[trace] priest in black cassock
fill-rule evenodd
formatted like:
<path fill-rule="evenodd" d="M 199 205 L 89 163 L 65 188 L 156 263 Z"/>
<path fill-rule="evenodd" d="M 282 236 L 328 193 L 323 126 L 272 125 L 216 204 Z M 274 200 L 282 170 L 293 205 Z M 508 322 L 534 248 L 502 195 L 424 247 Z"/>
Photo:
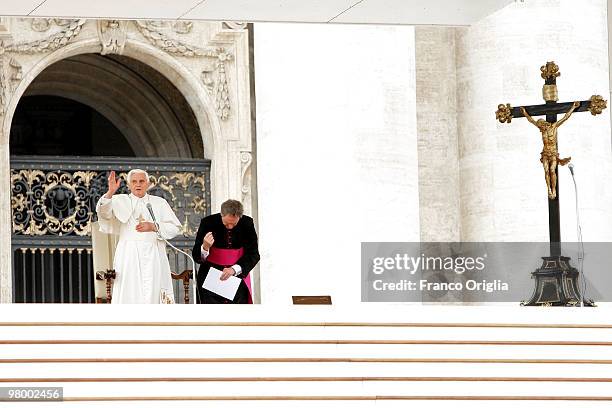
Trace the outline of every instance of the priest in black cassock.
<path fill-rule="evenodd" d="M 200 224 L 192 254 L 196 262 L 201 264 L 197 274 L 198 303 L 233 303 L 240 304 L 253 303 L 251 294 L 245 280 L 250 272 L 260 260 L 258 249 L 258 240 L 252 218 L 243 214 L 243 206 L 238 200 L 227 200 L 221 206 L 221 212 L 203 218 Z M 225 280 L 232 276 L 236 276 L 242 280 L 233 300 L 229 300 L 206 289 L 201 288 L 211 266 L 223 271 L 220 279 Z"/>

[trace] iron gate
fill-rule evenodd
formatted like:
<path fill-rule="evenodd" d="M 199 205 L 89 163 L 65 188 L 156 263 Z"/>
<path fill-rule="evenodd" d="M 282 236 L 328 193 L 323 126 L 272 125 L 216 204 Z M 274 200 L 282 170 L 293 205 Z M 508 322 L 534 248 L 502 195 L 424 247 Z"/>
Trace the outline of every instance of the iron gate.
<path fill-rule="evenodd" d="M 145 168 L 151 177 L 150 194 L 163 197 L 169 202 L 182 224 L 182 231 L 180 236 L 172 240 L 174 245 L 184 250 L 190 251 L 201 218 L 210 214 L 210 161 L 190 159 L 108 158 L 89 157 L 11 156 L 13 279 L 13 298 L 16 303 L 94 303 L 93 259 L 91 245 L 91 224 L 96 221 L 95 206 L 100 197 L 106 192 L 108 172 L 114 169 L 124 181 L 118 193 L 128 192 L 125 180 L 128 171 L 133 168 Z M 191 265 L 184 256 L 169 252 L 171 269 L 178 273 L 185 269 L 191 269 Z M 177 283 L 175 289 L 176 299 L 182 299 L 182 290 Z"/>

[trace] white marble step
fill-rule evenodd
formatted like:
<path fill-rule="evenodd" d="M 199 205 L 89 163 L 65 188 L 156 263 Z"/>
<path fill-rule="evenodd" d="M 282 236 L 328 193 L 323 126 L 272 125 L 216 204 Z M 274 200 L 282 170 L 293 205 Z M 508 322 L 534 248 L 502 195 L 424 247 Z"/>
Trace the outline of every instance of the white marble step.
<path fill-rule="evenodd" d="M 444 360 L 465 359 L 502 359 L 519 360 L 524 359 L 553 360 L 588 360 L 607 361 L 612 370 L 612 346 L 526 346 L 438 345 L 373 345 L 265 344 L 217 344 L 195 345 L 139 344 L 100 345 L 67 344 L 51 344 L 47 345 L 0 345 L 0 364 L 7 359 L 79 359 L 83 358 L 102 359 L 151 359 L 155 358 L 176 359 L 215 359 L 219 358 L 232 359 L 353 359 L 440 359 Z"/>
<path fill-rule="evenodd" d="M 280 307 L 272 305 L 113 305 L 91 304 L 9 304 L 3 305 L 2 321 L 29 322 L 146 322 L 202 322 L 206 324 L 218 322 L 311 322 L 318 325 L 342 322 L 362 323 L 366 322 L 383 323 L 414 323 L 433 324 L 444 323 L 459 324 L 463 323 L 508 324 L 612 324 L 610 317 L 612 304 L 602 303 L 596 308 L 565 308 L 521 307 L 513 303 L 484 306 L 468 306 L 379 303 L 363 303 L 341 306 L 302 306 L 284 305 Z"/>
<path fill-rule="evenodd" d="M 183 326 L 147 326 L 143 327 L 117 326 L 106 327 L 94 326 L 77 327 L 71 326 L 54 327 L 44 326 L 29 327 L 5 326 L 0 328 L 0 340 L 33 340 L 66 339 L 70 340 L 85 339 L 93 340 L 108 339 L 132 340 L 136 339 L 223 340 L 387 340 L 462 340 L 485 341 L 581 341 L 612 342 L 612 329 L 548 328 L 514 328 L 492 327 L 488 328 L 472 327 L 449 328 L 445 327 L 321 327 L 285 326 L 281 327 L 267 326 L 215 326 L 211 327 Z"/>
<path fill-rule="evenodd" d="M 464 377 L 568 377 L 589 378 L 593 377 L 612 378 L 612 370 L 610 365 L 594 364 L 496 364 L 490 363 L 472 364 L 450 363 L 312 363 L 153 363 L 63 363 L 59 364 L 4 364 L 0 366 L 0 378 L 92 377 L 102 377 L 238 377 L 281 377 L 285 376 L 332 377 Z"/>

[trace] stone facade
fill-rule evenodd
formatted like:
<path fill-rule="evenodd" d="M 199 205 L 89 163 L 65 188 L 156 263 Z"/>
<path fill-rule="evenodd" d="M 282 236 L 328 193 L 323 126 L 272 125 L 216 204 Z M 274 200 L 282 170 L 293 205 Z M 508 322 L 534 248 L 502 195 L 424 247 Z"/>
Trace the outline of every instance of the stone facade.
<path fill-rule="evenodd" d="M 415 32 L 417 109 L 419 185 L 421 241 L 428 242 L 456 242 L 460 240 L 460 212 L 458 158 L 458 131 L 457 100 L 455 28 L 433 27 L 416 27 Z"/>
<path fill-rule="evenodd" d="M 19 18 L 1 18 L 0 23 L 0 35 L 3 41 L 0 49 L 0 178 L 6 187 L 2 189 L 0 211 L 0 279 L 0 302 L 11 302 L 11 226 L 9 140 L 12 118 L 19 100 L 28 90 L 30 84 L 47 68 L 57 62 L 84 54 L 121 55 L 139 61 L 160 73 L 178 89 L 191 108 L 201 135 L 204 157 L 211 160 L 211 207 L 215 212 L 226 198 L 242 199 L 247 212 L 253 212 L 251 167 L 254 161 L 251 130 L 248 35 L 245 24 L 198 22 L 92 20 L 78 19 L 72 20 L 41 18 L 31 19 Z"/>

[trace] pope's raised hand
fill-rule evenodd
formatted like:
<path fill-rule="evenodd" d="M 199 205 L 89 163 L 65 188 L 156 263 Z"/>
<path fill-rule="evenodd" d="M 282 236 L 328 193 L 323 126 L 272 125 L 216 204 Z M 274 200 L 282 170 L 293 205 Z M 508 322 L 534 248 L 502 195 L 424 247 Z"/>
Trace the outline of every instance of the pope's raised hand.
<path fill-rule="evenodd" d="M 106 198 L 111 198 L 114 194 L 119 188 L 121 184 L 121 180 L 117 177 L 116 176 L 115 171 L 111 171 L 108 178 L 108 190 L 106 194 L 105 193 Z"/>

